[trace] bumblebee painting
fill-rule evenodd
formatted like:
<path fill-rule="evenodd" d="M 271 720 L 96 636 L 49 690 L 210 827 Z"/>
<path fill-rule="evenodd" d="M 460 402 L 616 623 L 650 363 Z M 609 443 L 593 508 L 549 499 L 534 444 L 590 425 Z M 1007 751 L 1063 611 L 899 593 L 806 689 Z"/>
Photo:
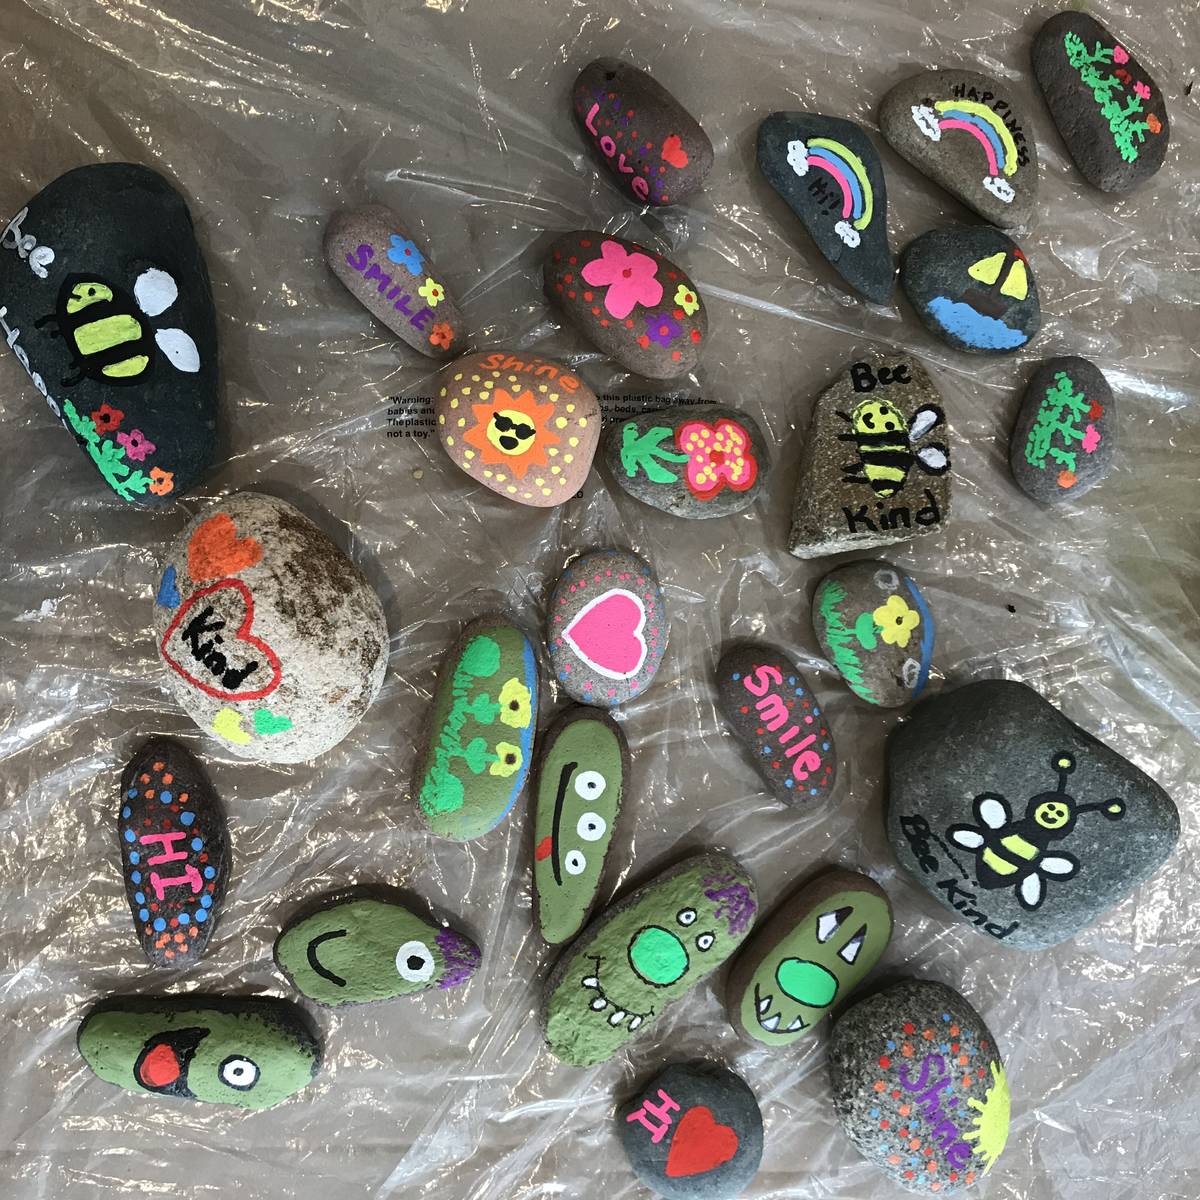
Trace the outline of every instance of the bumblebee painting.
<path fill-rule="evenodd" d="M 937 476 L 950 470 L 949 450 L 942 442 L 932 442 L 917 446 L 933 429 L 944 422 L 944 414 L 938 406 L 922 405 L 909 420 L 895 405 L 884 399 L 863 399 L 851 413 L 837 413 L 851 426 L 851 432 L 839 435 L 839 440 L 852 442 L 857 450 L 858 460 L 842 467 L 847 479 L 868 484 L 880 498 L 889 498 L 902 489 L 914 465 L 927 474 Z"/>

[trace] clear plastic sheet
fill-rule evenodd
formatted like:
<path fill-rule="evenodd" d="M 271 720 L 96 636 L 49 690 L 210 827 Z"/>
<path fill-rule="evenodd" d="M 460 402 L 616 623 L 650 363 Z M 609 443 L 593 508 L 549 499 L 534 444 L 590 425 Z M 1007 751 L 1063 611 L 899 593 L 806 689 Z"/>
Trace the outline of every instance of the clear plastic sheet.
<path fill-rule="evenodd" d="M 90 1200 L 127 1195 L 474 1200 L 640 1196 L 610 1126 L 614 1099 L 667 1059 L 706 1055 L 738 1068 L 760 1096 L 767 1146 L 752 1198 L 897 1196 L 840 1134 L 829 1107 L 822 1033 L 777 1056 L 737 1041 L 711 979 L 624 1054 L 584 1072 L 557 1064 L 542 1047 L 536 1018 L 539 982 L 553 959 L 531 929 L 529 806 L 469 846 L 433 840 L 415 817 L 406 788 L 439 656 L 468 617 L 501 603 L 538 629 L 546 594 L 567 555 L 596 543 L 629 544 L 657 564 L 671 612 L 671 648 L 655 686 L 622 713 L 636 770 L 605 891 L 612 892 L 686 848 L 717 843 L 751 866 L 767 906 L 822 862 L 860 866 L 889 888 L 898 926 L 880 975 L 917 972 L 956 984 L 987 1017 L 1005 1053 L 1015 1098 L 1010 1145 L 978 1195 L 1156 1200 L 1200 1195 L 1200 1088 L 1190 1052 L 1199 1015 L 1196 740 L 1200 730 L 1196 304 L 1200 299 L 1200 123 L 1191 89 L 1200 25 L 1194 0 L 1110 1 L 1094 11 L 1132 46 L 1167 93 L 1174 142 L 1163 171 L 1140 192 L 1116 200 L 1090 190 L 1071 167 L 1030 77 L 1029 41 L 1050 10 L 1021 2 L 610 0 L 606 5 L 389 0 L 2 0 L 0 13 L 4 212 L 80 162 L 129 159 L 162 169 L 188 195 L 220 305 L 225 457 L 203 490 L 154 515 L 111 499 L 7 354 L 0 361 L 4 453 L 0 497 L 0 1194 Z M 811 401 L 835 370 L 872 342 L 912 349 L 932 367 L 958 435 L 956 516 L 943 533 L 891 552 L 922 583 L 940 621 L 939 663 L 952 683 L 998 674 L 1026 679 L 1164 784 L 1183 811 L 1183 840 L 1165 868 L 1096 927 L 1052 951 L 1031 954 L 982 941 L 899 874 L 882 835 L 882 739 L 897 717 L 858 704 L 820 659 L 808 617 L 812 587 L 832 561 L 797 562 L 783 548 L 798 451 Z M 540 293 L 540 253 L 555 233 L 589 224 L 654 242 L 688 269 L 709 298 L 711 335 L 701 374 L 677 390 L 748 407 L 776 443 L 775 481 L 762 508 L 716 523 L 671 521 L 617 493 L 594 471 L 582 498 L 550 512 L 513 507 L 471 484 L 429 439 L 388 436 L 389 398 L 429 396 L 432 368 L 384 333 L 320 261 L 321 228 L 334 207 L 373 200 L 393 206 L 425 238 L 482 345 L 510 343 L 569 359 L 602 394 L 645 391 L 556 325 Z M 1024 238 L 1043 296 L 1044 331 L 1030 352 L 994 361 L 958 356 L 929 339 L 906 306 L 873 309 L 847 296 L 753 166 L 756 122 L 774 108 L 809 108 L 873 123 L 878 98 L 906 74 L 934 64 L 976 67 L 1009 80 L 1036 131 L 1043 169 L 1038 224 Z M 383 596 L 391 632 L 391 666 L 381 699 L 343 745 L 305 767 L 250 766 L 199 733 L 170 699 L 149 632 L 157 553 L 207 499 L 248 485 L 299 502 L 353 554 Z M 352 881 L 402 884 L 463 921 L 485 948 L 484 966 L 466 990 L 319 1016 L 328 1060 L 319 1081 L 280 1107 L 260 1114 L 139 1099 L 95 1080 L 74 1052 L 77 1016 L 95 996 L 172 988 L 288 994 L 269 953 L 281 919 L 298 901 Z M 120 885 L 111 823 L 120 768 L 150 733 L 177 733 L 204 756 L 230 811 L 236 868 L 225 916 L 203 963 L 174 982 L 142 963 Z M 746 634 L 773 638 L 799 656 L 830 714 L 843 761 L 836 799 L 814 813 L 783 810 L 768 799 L 716 715 L 709 679 L 723 639 Z M 604 53 L 651 68 L 701 119 L 718 152 L 705 192 L 686 206 L 640 216 L 596 170 L 573 126 L 568 93 L 577 69 Z M 1007 429 L 1034 362 L 1055 352 L 1092 356 L 1123 405 L 1118 469 L 1077 511 L 1040 511 L 1007 478 Z M 888 174 L 893 246 L 965 211 L 876 140 Z"/>

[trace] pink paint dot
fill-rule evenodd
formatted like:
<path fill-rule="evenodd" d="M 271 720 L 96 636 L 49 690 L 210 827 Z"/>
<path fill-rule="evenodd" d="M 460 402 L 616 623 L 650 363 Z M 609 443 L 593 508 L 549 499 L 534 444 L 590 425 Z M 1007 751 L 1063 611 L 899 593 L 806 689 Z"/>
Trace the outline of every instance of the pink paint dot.
<path fill-rule="evenodd" d="M 805 717 L 805 724 L 813 724 L 813 716 L 809 715 Z"/>

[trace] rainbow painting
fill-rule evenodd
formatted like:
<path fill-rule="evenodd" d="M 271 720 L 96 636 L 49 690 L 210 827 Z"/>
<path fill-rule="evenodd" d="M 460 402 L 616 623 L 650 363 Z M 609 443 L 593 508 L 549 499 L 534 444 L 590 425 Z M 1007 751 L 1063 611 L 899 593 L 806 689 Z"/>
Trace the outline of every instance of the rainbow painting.
<path fill-rule="evenodd" d="M 804 177 L 812 167 L 820 169 L 832 177 L 840 188 L 843 199 L 841 217 L 834 229 L 847 247 L 854 248 L 860 244 L 862 231 L 870 224 L 874 211 L 873 189 L 861 158 L 842 143 L 832 138 L 814 137 L 807 140 L 795 140 L 788 143 L 787 160 L 797 176 Z"/>
<path fill-rule="evenodd" d="M 932 141 L 940 141 L 944 132 L 956 130 L 966 132 L 978 141 L 986 157 L 988 173 L 982 181 L 984 187 L 1004 203 L 1011 203 L 1016 194 L 1008 180 L 1018 169 L 1018 151 L 1013 136 L 999 116 L 986 105 L 968 100 L 942 100 L 930 104 L 914 105 L 911 110 L 914 121 L 922 133 Z"/>

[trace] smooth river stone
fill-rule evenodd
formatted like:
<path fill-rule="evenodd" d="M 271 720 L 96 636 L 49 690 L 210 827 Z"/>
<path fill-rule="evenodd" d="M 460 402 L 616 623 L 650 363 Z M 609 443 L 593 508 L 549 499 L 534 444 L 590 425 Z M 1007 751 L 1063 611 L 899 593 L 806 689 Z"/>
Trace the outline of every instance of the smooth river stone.
<path fill-rule="evenodd" d="M 1094 187 L 1113 194 L 1129 191 L 1157 172 L 1165 159 L 1170 137 L 1169 120 L 1162 91 L 1129 50 L 1095 19 L 1081 12 L 1062 12 L 1048 19 L 1032 44 L 1033 70 L 1054 121 L 1077 168 Z M 1170 35 L 1145 25 L 1144 33 Z"/>
<path fill-rule="evenodd" d="M 851 287 L 873 303 L 889 303 L 894 285 L 895 267 L 888 235 L 886 183 L 878 152 L 860 125 L 844 119 L 803 112 L 775 112 L 760 123 L 756 150 L 759 170 L 800 219 L 823 255 Z"/>
<path fill-rule="evenodd" d="M 184 967 L 195 963 L 204 953 L 219 917 L 232 865 L 225 812 L 200 763 L 181 744 L 166 738 L 153 738 L 139 748 L 123 772 L 116 828 L 126 894 L 139 940 L 148 961 L 155 967 Z"/>
<path fill-rule="evenodd" d="M 275 963 L 291 984 L 309 1000 L 331 1007 L 380 1001 L 433 989 L 452 989 L 465 983 L 474 973 L 482 957 L 478 946 L 462 933 L 426 920 L 401 903 L 371 896 L 327 898 L 283 928 L 274 945 Z"/>
<path fill-rule="evenodd" d="M 731 955 L 748 933 L 758 907 L 753 879 L 735 859 L 721 852 L 711 851 L 685 859 L 594 918 L 557 962 L 546 984 L 541 1020 L 547 1044 L 558 1060 L 583 1067 L 605 1061 L 636 1035 L 650 1028 L 665 1009 L 718 967 Z"/>
<path fill-rule="evenodd" d="M 217 441 L 218 363 L 216 316 L 207 271 L 185 200 L 160 174 L 138 164 L 104 163 L 76 168 L 49 184 L 11 219 L 0 238 L 0 333 L 37 389 L 115 494 L 127 502 L 167 505 L 195 485 L 212 463 Z"/>
<path fill-rule="evenodd" d="M 698 123 L 674 97 L 649 74 L 619 60 L 606 57 L 589 63 L 576 78 L 573 91 L 573 109 L 583 138 L 623 192 L 638 203 L 657 206 L 678 203 L 699 189 L 713 164 L 713 145 Z"/>
<path fill-rule="evenodd" d="M 444 285 L 441 273 L 389 208 L 373 205 L 335 214 L 326 226 L 323 249 L 326 261 L 333 273 L 376 319 L 420 353 L 442 359 L 462 353 L 465 331 L 463 318 Z"/>
<path fill-rule="evenodd" d="M 1115 399 L 1103 373 L 1087 359 L 1071 356 L 1044 361 L 1030 382 L 1016 420 L 1010 444 L 1010 463 L 1014 480 L 1027 495 L 1043 504 L 1056 504 L 1077 499 L 1108 476 L 1112 467 L 1116 440 L 1117 410 Z"/>
<path fill-rule="evenodd" d="M 703 1062 L 674 1063 L 649 1081 L 618 1113 L 617 1130 L 632 1170 L 646 1187 L 669 1200 L 732 1200 L 749 1185 L 760 1165 L 763 1145 L 762 1114 L 753 1092 L 739 1076 L 716 1064 Z"/>
<path fill-rule="evenodd" d="M 441 369 L 437 377 L 435 408 L 439 440 L 451 460 L 473 479 L 506 498 L 528 506 L 553 507 L 573 498 L 586 480 L 599 439 L 601 422 L 599 402 L 589 387 L 565 365 L 517 350 L 498 349 L 467 355 Z"/>
<path fill-rule="evenodd" d="M 898 861 L 935 899 L 980 933 L 1023 949 L 1041 949 L 1074 937 L 1119 904 L 1162 865 L 1179 839 L 1180 819 L 1175 805 L 1163 789 L 1118 753 L 1074 724 L 1029 686 L 1012 680 L 987 680 L 963 686 L 922 704 L 889 735 L 887 750 L 889 781 L 887 832 Z M 1136 937 L 1129 910 L 1109 928 L 1117 940 Z"/>
<path fill-rule="evenodd" d="M 891 906 L 885 891 L 865 875 L 840 869 L 827 872 L 792 894 L 755 930 L 735 959 L 726 988 L 726 1005 L 731 1025 L 744 1036 L 771 1047 L 783 1047 L 807 1035 L 863 981 L 888 946 L 893 926 Z"/>
<path fill-rule="evenodd" d="M 984 219 L 1001 228 L 1029 225 L 1035 213 L 1038 184 L 1037 150 L 1031 122 L 1018 111 L 1010 84 L 976 72 L 957 70 L 929 70 L 901 82 L 887 93 L 879 109 L 880 131 L 894 150 Z"/>
<path fill-rule="evenodd" d="M 828 797 L 836 779 L 837 755 L 827 721 L 803 675 L 792 659 L 776 647 L 763 644 L 739 643 L 724 652 L 716 670 L 717 701 L 725 718 L 753 766 L 776 798 L 787 805 L 817 804 Z"/>
<path fill-rule="evenodd" d="M 174 696 L 200 728 L 215 735 L 228 750 L 242 757 L 267 762 L 305 762 L 322 755 L 349 734 L 379 694 L 387 667 L 389 639 L 381 602 L 361 572 L 313 522 L 291 505 L 272 496 L 242 491 L 207 508 L 187 525 L 164 559 L 154 604 L 154 622 L 160 655 Z"/>
<path fill-rule="evenodd" d="M 947 424 L 942 399 L 927 372 L 917 360 L 904 354 L 872 355 L 850 364 L 814 402 L 800 463 L 787 549 L 799 558 L 823 557 L 849 550 L 873 548 L 940 531 L 952 512 L 952 434 Z"/>
<path fill-rule="evenodd" d="M 1009 1086 L 996 1042 L 981 1016 L 958 992 L 938 982 L 906 979 L 853 1005 L 834 1024 L 827 1054 L 834 1107 L 845 1132 L 863 1156 L 904 1189 L 923 1194 L 946 1194 L 970 1186 L 989 1173 L 1007 1143 L 1010 1120 Z"/>
<path fill-rule="evenodd" d="M 690 277 L 678 266 L 648 247 L 594 230 L 586 230 L 565 234 L 552 244 L 543 262 L 544 293 L 587 340 L 630 371 L 648 378 L 667 379 L 689 372 L 697 365 L 707 333 L 708 322 L 704 303 Z"/>
<path fill-rule="evenodd" d="M 496 827 L 514 806 L 529 773 L 537 716 L 539 674 L 535 652 L 525 633 L 501 613 L 480 617 L 467 626 L 443 662 L 413 785 L 419 808 L 429 829 L 438 836 L 461 841 L 476 839 Z"/>
<path fill-rule="evenodd" d="M 305 1011 L 293 1004 L 276 998 L 228 998 L 195 993 L 172 997 L 115 997 L 94 1006 L 83 1019 L 77 1035 L 78 1050 L 97 1077 L 130 1091 L 256 1109 L 270 1108 L 306 1086 L 319 1072 L 322 1054 L 317 1032 Z"/>
<path fill-rule="evenodd" d="M 544 736 L 541 744 L 534 828 L 533 882 L 538 926 L 544 940 L 554 945 L 569 941 L 583 925 L 594 908 L 620 810 L 629 770 L 629 752 L 623 732 L 610 718 L 589 707 L 569 709 Z"/>
<path fill-rule="evenodd" d="M 637 697 L 651 684 L 665 653 L 669 633 L 663 593 L 654 569 L 635 553 L 614 549 L 604 549 L 582 554 L 567 566 L 550 596 L 546 636 L 551 666 L 564 692 L 580 703 L 612 707 Z"/>
<path fill-rule="evenodd" d="M 953 348 L 969 352 L 999 354 L 1010 353 L 1030 342 L 1040 330 L 1040 305 L 1033 271 L 1023 251 L 1001 231 L 992 227 L 957 225 L 928 232 L 912 241 L 901 254 L 900 283 L 917 314 L 928 330 Z"/>

